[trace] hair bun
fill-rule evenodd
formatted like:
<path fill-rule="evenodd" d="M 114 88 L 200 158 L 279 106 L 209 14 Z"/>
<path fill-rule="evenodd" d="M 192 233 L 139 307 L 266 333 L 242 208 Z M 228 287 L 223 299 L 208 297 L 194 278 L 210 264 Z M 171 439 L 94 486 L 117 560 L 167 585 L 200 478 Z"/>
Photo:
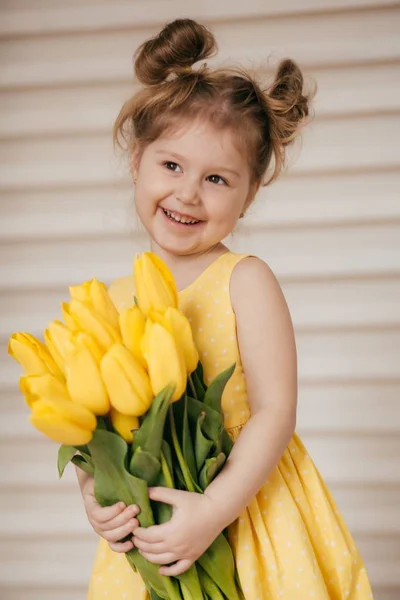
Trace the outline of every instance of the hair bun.
<path fill-rule="evenodd" d="M 135 55 L 135 73 L 139 81 L 145 85 L 156 85 L 162 83 L 172 72 L 183 72 L 197 62 L 213 55 L 217 49 L 216 41 L 212 33 L 204 26 L 190 19 L 177 19 L 164 27 L 158 35 L 143 43 L 138 49 Z"/>
<path fill-rule="evenodd" d="M 269 92 L 268 97 L 269 103 L 275 115 L 275 124 L 278 130 L 280 138 L 284 146 L 288 144 L 296 137 L 299 128 L 306 120 L 309 115 L 310 106 L 310 100 L 314 93 L 306 94 L 303 91 L 303 76 L 301 71 L 297 64 L 290 59 L 286 59 L 281 62 L 278 68 L 275 80 Z"/>

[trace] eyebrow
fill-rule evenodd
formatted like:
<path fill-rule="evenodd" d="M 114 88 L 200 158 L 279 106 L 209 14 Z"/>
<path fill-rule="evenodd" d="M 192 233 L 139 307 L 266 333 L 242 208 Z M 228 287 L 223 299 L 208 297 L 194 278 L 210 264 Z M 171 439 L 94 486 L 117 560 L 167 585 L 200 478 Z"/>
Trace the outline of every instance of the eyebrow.
<path fill-rule="evenodd" d="M 185 157 L 175 152 L 165 149 L 159 149 L 154 152 L 158 155 L 163 154 L 167 154 L 176 159 L 180 161 L 184 161 Z M 228 172 L 235 176 L 239 178 L 240 174 L 236 171 L 228 167 L 222 166 L 215 168 L 216 173 L 221 172 Z"/>

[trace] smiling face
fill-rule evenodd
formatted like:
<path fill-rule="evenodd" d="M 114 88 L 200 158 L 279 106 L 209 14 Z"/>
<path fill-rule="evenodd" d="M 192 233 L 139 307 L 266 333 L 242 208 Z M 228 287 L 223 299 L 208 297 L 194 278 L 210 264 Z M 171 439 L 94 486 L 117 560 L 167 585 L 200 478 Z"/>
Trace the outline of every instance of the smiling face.
<path fill-rule="evenodd" d="M 135 202 L 138 215 L 152 239 L 152 243 L 167 252 L 178 255 L 201 254 L 214 247 L 232 232 L 241 214 L 251 202 L 254 195 L 250 183 L 250 171 L 246 160 L 238 150 L 230 130 L 215 130 L 211 124 L 194 122 L 172 134 L 165 135 L 146 145 L 134 164 L 133 174 L 136 181 Z"/>

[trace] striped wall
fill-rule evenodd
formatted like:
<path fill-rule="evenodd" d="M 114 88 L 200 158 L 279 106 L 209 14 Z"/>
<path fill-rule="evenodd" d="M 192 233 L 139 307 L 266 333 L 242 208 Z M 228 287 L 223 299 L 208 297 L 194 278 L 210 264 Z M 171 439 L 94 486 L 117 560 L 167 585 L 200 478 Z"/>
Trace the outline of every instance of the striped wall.
<path fill-rule="evenodd" d="M 256 253 L 268 261 L 280 279 L 292 312 L 298 341 L 300 385 L 299 431 L 333 492 L 367 563 L 377 600 L 394 600 L 400 597 L 400 369 L 400 158 L 398 147 L 400 84 L 400 3 L 371 0 L 266 0 L 229 1 L 135 0 L 120 2 L 85 0 L 0 0 L 0 597 L 9 600 L 83 600 L 96 541 L 87 522 L 72 468 L 59 483 L 55 466 L 57 448 L 30 428 L 25 407 L 16 386 L 19 369 L 6 355 L 6 341 L 11 332 L 23 329 L 39 335 L 48 321 L 59 313 L 59 300 L 67 296 L 67 285 L 95 276 L 108 282 L 130 272 L 133 254 L 148 247 L 145 238 L 132 213 L 132 193 L 125 160 L 113 153 L 110 128 L 122 102 L 132 91 L 132 54 L 137 45 L 174 17 L 189 16 L 200 19 L 214 30 L 221 48 L 215 63 L 240 62 L 266 76 L 278 58 L 293 57 L 319 85 L 313 124 L 303 133 L 302 148 L 291 155 L 292 168 L 279 182 L 261 192 L 257 203 L 232 239 L 232 249 Z"/>

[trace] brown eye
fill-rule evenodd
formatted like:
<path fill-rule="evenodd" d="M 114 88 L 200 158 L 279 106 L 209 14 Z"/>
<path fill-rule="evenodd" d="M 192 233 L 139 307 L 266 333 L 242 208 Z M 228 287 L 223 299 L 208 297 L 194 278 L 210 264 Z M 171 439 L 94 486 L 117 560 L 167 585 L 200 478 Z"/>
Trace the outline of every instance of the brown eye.
<path fill-rule="evenodd" d="M 176 163 L 172 161 L 165 161 L 163 164 L 167 169 L 172 171 L 174 172 L 178 172 L 177 169 L 178 168 L 180 169 L 179 165 Z"/>
<path fill-rule="evenodd" d="M 211 182 L 217 185 L 228 185 L 225 179 L 218 175 L 210 175 L 208 178 Z"/>

